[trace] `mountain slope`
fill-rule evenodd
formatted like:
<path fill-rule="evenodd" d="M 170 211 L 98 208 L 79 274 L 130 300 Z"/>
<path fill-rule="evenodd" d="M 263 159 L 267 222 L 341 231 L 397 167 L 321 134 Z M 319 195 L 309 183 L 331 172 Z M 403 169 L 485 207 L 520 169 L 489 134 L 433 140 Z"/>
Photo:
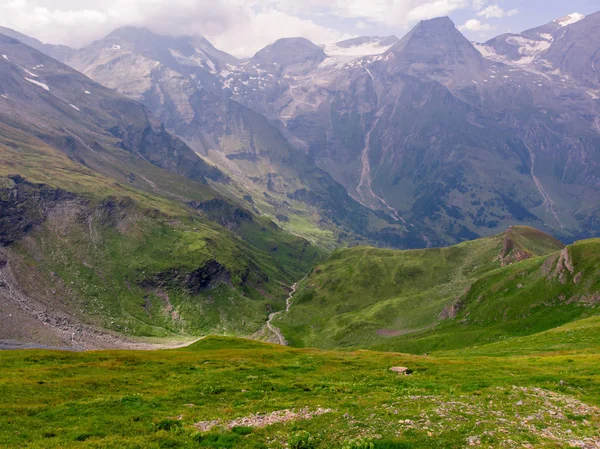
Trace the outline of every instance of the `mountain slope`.
<path fill-rule="evenodd" d="M 104 145 L 119 145 L 126 151 L 160 167 L 188 177 L 193 180 L 206 183 L 207 179 L 225 180 L 226 176 L 202 160 L 180 141 L 175 139 L 156 123 L 142 106 L 119 95 L 82 76 L 72 69 L 24 45 L 12 38 L 0 35 L 3 55 L 0 65 L 3 81 L 1 98 L 3 122 L 26 129 L 39 138 L 47 142 L 56 142 L 60 139 L 63 147 L 68 149 L 71 158 L 79 158 L 88 165 L 103 164 L 98 159 Z"/>
<path fill-rule="evenodd" d="M 329 348 L 338 347 L 366 347 L 416 353 L 478 345 L 517 335 L 528 335 L 549 329 L 583 317 L 598 313 L 600 286 L 597 279 L 599 245 L 597 240 L 583 241 L 566 248 L 554 238 L 530 228 L 515 227 L 503 234 L 460 244 L 449 248 L 408 251 L 396 251 L 362 247 L 336 251 L 326 262 L 318 265 L 300 285 L 290 310 L 276 322 L 292 345 Z"/>
<path fill-rule="evenodd" d="M 600 21 L 600 13 L 595 13 L 586 17 L 581 14 L 574 13 L 542 26 L 516 34 L 508 34 L 499 36 L 478 47 L 484 54 L 495 60 L 517 65 L 533 72 L 537 71 L 549 75 L 559 76 L 579 84 L 590 93 L 597 92 L 600 87 L 600 81 L 595 70 L 598 54 L 598 25 Z"/>
<path fill-rule="evenodd" d="M 2 317 L 0 339 L 20 339 L 31 342 L 83 348 L 120 346 L 125 335 L 165 337 L 210 332 L 249 335 L 262 328 L 270 311 L 282 307 L 288 286 L 305 273 L 322 254 L 303 239 L 287 234 L 265 217 L 261 217 L 213 189 L 208 183 L 227 187 L 232 183 L 219 170 L 203 161 L 189 147 L 166 132 L 141 105 L 103 87 L 70 68 L 9 37 L 0 36 L 0 72 L 3 79 L 0 106 L 0 300 L 7 315 Z"/>
<path fill-rule="evenodd" d="M 401 39 L 366 37 L 321 47 L 303 39 L 283 39 L 270 45 L 246 62 L 228 58 L 198 38 L 169 38 L 138 29 L 121 29 L 69 58 L 69 63 L 119 91 L 144 102 L 172 130 L 185 139 L 195 151 L 210 159 L 228 174 L 248 187 L 253 203 L 247 205 L 273 217 L 282 227 L 330 247 L 349 237 L 354 241 L 409 247 L 445 245 L 492 234 L 514 223 L 533 226 L 567 241 L 598 235 L 600 111 L 597 100 L 600 90 L 593 69 L 597 43 L 593 37 L 600 15 L 573 15 L 520 34 L 503 35 L 485 44 L 471 45 L 447 17 L 423 21 Z M 339 189 L 329 175 L 350 194 L 334 208 L 320 192 L 325 181 L 333 191 Z M 348 217 L 361 209 L 359 220 L 332 220 L 331 216 Z M 309 155 L 299 167 L 289 165 L 289 160 L 299 160 L 301 152 Z M 317 173 L 315 165 L 322 170 L 315 181 L 303 171 Z M 316 202 L 296 194 L 305 189 Z M 227 193 L 244 196 L 238 188 Z M 285 156 L 294 151 L 300 152 L 291 159 Z"/>
<path fill-rule="evenodd" d="M 578 50 L 566 59 L 575 61 L 580 52 L 582 64 L 590 68 L 597 45 L 586 30 L 597 25 L 597 14 L 568 25 L 553 24 L 527 35 L 497 38 L 516 59 L 501 57 L 488 45 L 475 47 L 462 36 L 447 17 L 422 22 L 386 52 L 331 64 L 326 59 L 314 69 L 279 76 L 268 72 L 254 75 L 248 66 L 226 76 L 234 99 L 263 113 L 279 126 L 294 145 L 304 150 L 356 198 L 371 207 L 402 217 L 409 223 L 427 224 L 425 232 L 432 244 L 446 244 L 493 233 L 515 222 L 531 225 L 569 240 L 597 235 L 598 174 L 597 153 L 599 139 L 597 93 L 591 85 L 586 86 L 543 58 L 552 45 L 561 56 L 576 41 Z M 258 79 L 256 84 L 244 84 L 247 74 Z M 585 73 L 583 66 L 574 70 Z"/>
<path fill-rule="evenodd" d="M 282 227 L 329 248 L 350 240 L 397 246 L 426 246 L 420 235 L 398 223 L 380 217 L 354 200 L 325 172 L 318 169 L 312 161 L 288 142 L 284 135 L 255 110 L 228 98 L 227 91 L 237 88 L 227 83 L 226 74 L 235 73 L 242 66 L 260 71 L 267 67 L 280 73 L 309 70 L 326 58 L 322 49 L 306 40 L 294 39 L 278 41 L 244 63 L 220 53 L 202 38 L 173 38 L 154 34 L 144 29 L 127 28 L 117 30 L 105 38 L 79 51 L 66 62 L 101 83 L 145 104 L 172 131 L 187 142 L 193 150 L 215 164 L 244 187 L 226 190 L 241 199 L 249 195 L 248 206 L 270 216 Z M 251 85 L 258 78 L 250 75 L 241 82 Z"/>

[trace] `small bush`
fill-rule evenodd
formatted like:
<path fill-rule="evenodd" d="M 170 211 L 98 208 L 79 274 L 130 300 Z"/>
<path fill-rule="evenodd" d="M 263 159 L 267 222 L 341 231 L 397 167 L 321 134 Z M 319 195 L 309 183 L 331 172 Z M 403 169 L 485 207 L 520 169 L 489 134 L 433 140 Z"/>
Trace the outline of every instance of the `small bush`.
<path fill-rule="evenodd" d="M 82 433 L 75 436 L 74 441 L 82 442 L 85 441 L 93 436 L 92 434 L 88 433 Z"/>
<path fill-rule="evenodd" d="M 222 449 L 225 448 L 231 448 L 235 447 L 235 443 L 239 436 L 238 434 L 230 433 L 232 434 L 212 433 L 207 434 L 198 434 L 193 438 L 199 442 L 201 447 L 210 447 Z"/>
<path fill-rule="evenodd" d="M 162 449 L 175 449 L 177 448 L 182 447 L 181 443 L 175 440 L 171 439 L 167 439 L 159 442 L 159 448 Z"/>
<path fill-rule="evenodd" d="M 372 440 L 363 438 L 359 438 L 357 439 L 351 440 L 345 443 L 343 447 L 343 449 L 375 449 L 375 444 Z"/>
<path fill-rule="evenodd" d="M 386 440 L 378 440 L 380 441 L 375 441 L 375 445 L 374 448 L 377 449 L 410 449 L 414 447 L 410 443 L 394 441 Z"/>
<path fill-rule="evenodd" d="M 232 432 L 233 432 L 238 435 L 243 436 L 251 434 L 253 430 L 252 427 L 242 426 L 236 426 L 232 428 Z"/>
<path fill-rule="evenodd" d="M 170 430 L 181 427 L 182 423 L 178 420 L 170 419 L 164 419 L 154 424 L 155 425 L 155 429 L 158 430 L 170 431 Z"/>
<path fill-rule="evenodd" d="M 315 441 L 313 437 L 309 433 L 305 431 L 301 431 L 296 433 L 288 440 L 288 444 L 290 449 L 311 449 L 315 448 Z"/>

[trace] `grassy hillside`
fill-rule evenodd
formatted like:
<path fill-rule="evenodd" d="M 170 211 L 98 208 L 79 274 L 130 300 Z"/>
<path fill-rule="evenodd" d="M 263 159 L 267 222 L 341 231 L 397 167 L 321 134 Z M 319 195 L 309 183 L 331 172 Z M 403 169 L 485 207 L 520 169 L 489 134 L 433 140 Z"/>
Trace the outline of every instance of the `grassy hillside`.
<path fill-rule="evenodd" d="M 249 335 L 263 326 L 269 312 L 283 307 L 289 285 L 304 275 L 322 254 L 305 240 L 288 234 L 249 213 L 232 232 L 181 204 L 171 203 L 159 197 L 133 191 L 131 196 L 100 176 L 99 192 L 83 193 L 85 182 L 97 178 L 81 176 L 78 194 L 48 185 L 30 183 L 26 179 L 12 175 L 0 179 L 0 243 L 7 246 L 0 248 L 0 271 L 4 281 L 0 292 L 13 305 L 20 305 L 38 318 L 36 327 L 56 327 L 63 335 L 63 343 L 86 346 L 86 332 L 76 324 L 82 323 L 128 335 L 164 337 L 174 335 L 199 335 L 207 333 Z M 22 334 L 16 314 L 15 322 L 2 327 L 0 338 L 21 337 L 26 340 L 49 343 L 31 331 Z M 102 195 L 101 185 L 106 185 L 121 196 Z"/>
<path fill-rule="evenodd" d="M 578 350 L 579 353 L 595 353 L 600 345 L 600 316 L 595 316 L 579 320 L 542 332 L 527 336 L 504 339 L 490 344 L 457 350 L 440 352 L 445 356 L 449 357 L 458 356 L 477 356 L 482 355 L 498 357 L 503 356 L 527 356 L 535 354 L 545 354 Z"/>
<path fill-rule="evenodd" d="M 198 157 L 193 151 L 154 122 L 144 107 L 97 84 L 77 72 L 12 39 L 0 36 L 0 48 L 6 56 L 0 64 L 0 71 L 5 82 L 0 100 L 0 309 L 10 311 L 0 318 L 0 339 L 18 339 L 46 344 L 96 347 L 103 329 L 136 336 L 200 335 L 206 333 L 249 335 L 262 328 L 270 311 L 283 308 L 290 284 L 306 274 L 323 253 L 304 239 L 285 232 L 265 216 L 261 216 L 232 199 L 220 194 L 213 186 L 230 184 L 230 179 Z M 38 84 L 27 81 L 23 74 L 36 79 Z"/>
<path fill-rule="evenodd" d="M 102 150 L 84 153 L 90 160 L 103 161 L 98 170 L 91 169 L 92 163 L 81 164 L 58 149 L 12 126 L 2 125 L 0 141 L 0 244 L 9 246 L 0 250 L 1 260 L 9 262 L 3 269 L 21 295 L 42 305 L 27 312 L 37 316 L 50 306 L 53 324 L 68 317 L 68 324 L 57 326 L 61 335 L 54 344 L 86 343 L 76 323 L 81 322 L 130 335 L 163 337 L 175 334 L 191 335 L 218 333 L 248 335 L 260 329 L 271 310 L 283 307 L 288 286 L 307 272 L 323 253 L 303 239 L 286 233 L 264 217 L 260 217 L 225 198 L 206 185 L 168 171 L 135 157 L 123 149 L 113 148 L 102 155 Z M 47 343 L 47 335 L 23 329 L 15 315 L 14 322 L 4 325 L 0 338 L 20 338 Z M 218 277 L 200 289 L 190 289 L 185 278 L 202 269 L 210 260 L 220 264 L 216 272 L 205 275 Z M 230 220 L 192 206 L 216 201 L 231 212 Z M 167 285 L 152 280 L 157 276 L 177 278 Z M 36 326 L 47 327 L 38 318 Z"/>
<path fill-rule="evenodd" d="M 292 349 L 247 341 L 210 337 L 182 350 L 68 353 L 62 352 L 20 351 L 0 352 L 0 395 L 0 446 L 38 448 L 276 448 L 309 449 L 374 448 L 382 449 L 483 447 L 592 448 L 600 442 L 600 363 L 595 354 L 570 351 L 532 357 L 514 356 L 427 357 L 363 351 L 344 352 Z M 402 377 L 388 370 L 393 366 L 409 366 L 414 374 Z"/>
<path fill-rule="evenodd" d="M 318 265 L 300 286 L 289 313 L 282 315 L 277 323 L 292 345 L 328 348 L 345 347 L 368 347 L 376 349 L 421 353 L 484 344 L 515 335 L 527 335 L 553 328 L 579 318 L 596 314 L 600 289 L 598 278 L 600 247 L 597 240 L 582 241 L 566 249 L 554 238 L 527 227 L 515 227 L 503 234 L 460 244 L 449 248 L 412 251 L 396 251 L 362 247 L 336 251 L 327 261 Z"/>

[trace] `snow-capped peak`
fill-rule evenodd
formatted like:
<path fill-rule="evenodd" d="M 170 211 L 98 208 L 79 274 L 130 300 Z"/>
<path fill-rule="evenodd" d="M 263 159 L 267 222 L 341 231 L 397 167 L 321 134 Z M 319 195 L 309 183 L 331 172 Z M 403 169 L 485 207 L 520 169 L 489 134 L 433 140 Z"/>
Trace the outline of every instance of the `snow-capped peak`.
<path fill-rule="evenodd" d="M 571 13 L 573 14 L 568 14 L 568 15 L 559 19 L 555 20 L 555 23 L 559 24 L 562 27 L 568 26 L 578 22 L 584 19 L 586 16 L 580 13 Z"/>

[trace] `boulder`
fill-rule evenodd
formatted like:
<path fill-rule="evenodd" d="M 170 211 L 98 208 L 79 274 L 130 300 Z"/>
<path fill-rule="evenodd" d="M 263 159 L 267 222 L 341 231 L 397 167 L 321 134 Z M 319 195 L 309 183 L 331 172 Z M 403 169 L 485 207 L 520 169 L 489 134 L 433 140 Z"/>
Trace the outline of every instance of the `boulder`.
<path fill-rule="evenodd" d="M 398 366 L 399 367 L 394 367 L 390 368 L 390 371 L 397 373 L 400 375 L 408 375 L 412 374 L 412 370 L 406 367 L 402 367 Z"/>

